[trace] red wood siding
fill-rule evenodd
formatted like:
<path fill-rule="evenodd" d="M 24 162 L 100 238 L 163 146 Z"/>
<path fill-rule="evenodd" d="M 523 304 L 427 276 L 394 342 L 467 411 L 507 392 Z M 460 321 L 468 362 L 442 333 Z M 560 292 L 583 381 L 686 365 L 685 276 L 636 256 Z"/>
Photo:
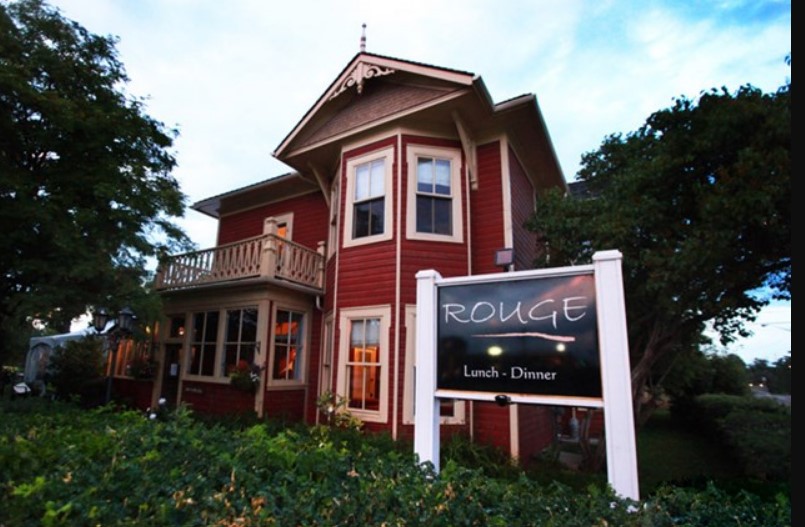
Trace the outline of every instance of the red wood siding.
<path fill-rule="evenodd" d="M 511 181 L 511 200 L 513 243 L 515 258 L 515 270 L 521 270 L 532 269 L 535 256 L 536 236 L 525 227 L 525 223 L 532 215 L 535 209 L 535 191 L 524 170 L 513 150 L 509 147 L 509 170 Z"/>
<path fill-rule="evenodd" d="M 462 209 L 464 217 L 464 243 L 446 243 L 431 241 L 406 239 L 404 233 L 401 245 L 401 259 L 400 263 L 401 281 L 401 304 L 416 304 L 416 272 L 427 269 L 436 269 L 443 277 L 462 276 L 469 274 L 468 234 L 468 224 L 470 220 L 467 216 L 467 193 L 464 160 L 462 153 L 462 160 L 459 195 L 462 202 Z M 403 144 L 402 167 L 400 178 L 400 188 L 403 193 L 402 221 L 401 230 L 405 233 L 408 207 L 414 205 L 408 203 L 407 197 L 409 167 L 407 165 L 407 156 L 408 148 L 413 145 L 433 146 L 451 148 L 461 152 L 460 141 L 404 135 L 402 139 Z"/>
<path fill-rule="evenodd" d="M 496 446 L 508 452 L 511 452 L 509 407 L 502 407 L 490 402 L 474 402 L 472 404 L 474 413 L 473 418 L 475 430 L 475 440 L 483 444 L 488 444 Z"/>
<path fill-rule="evenodd" d="M 299 422 L 304 420 L 306 391 L 305 389 L 289 389 L 287 390 L 270 390 L 265 393 L 264 406 L 264 414 L 267 419 L 277 419 L 292 422 Z"/>
<path fill-rule="evenodd" d="M 528 405 L 522 404 L 517 406 L 519 426 L 518 434 L 519 446 L 519 459 L 522 465 L 528 465 L 535 457 L 552 444 L 554 431 L 554 415 L 551 407 L 542 405 Z"/>
<path fill-rule="evenodd" d="M 473 275 L 497 272 L 501 270 L 494 265 L 495 251 L 504 246 L 504 236 L 502 210 L 502 174 L 500 144 L 498 141 L 482 145 L 477 148 L 478 174 L 478 189 L 471 193 L 471 205 L 472 269 Z"/>
<path fill-rule="evenodd" d="M 218 241 L 219 245 L 233 242 L 262 234 L 265 218 L 289 213 L 293 213 L 292 240 L 313 249 L 317 248 L 319 241 L 327 241 L 329 218 L 326 203 L 321 193 L 316 192 L 303 195 L 279 202 L 267 204 L 263 206 L 226 216 L 220 219 Z"/>
<path fill-rule="evenodd" d="M 195 412 L 213 415 L 254 414 L 255 394 L 243 391 L 226 384 L 208 383 L 189 381 L 184 381 L 181 391 L 181 401 L 189 406 Z"/>
<path fill-rule="evenodd" d="M 151 407 L 153 388 L 153 381 L 149 380 L 139 380 L 123 378 L 115 378 L 113 381 L 113 396 L 116 401 L 128 407 L 141 410 L 145 410 Z"/>

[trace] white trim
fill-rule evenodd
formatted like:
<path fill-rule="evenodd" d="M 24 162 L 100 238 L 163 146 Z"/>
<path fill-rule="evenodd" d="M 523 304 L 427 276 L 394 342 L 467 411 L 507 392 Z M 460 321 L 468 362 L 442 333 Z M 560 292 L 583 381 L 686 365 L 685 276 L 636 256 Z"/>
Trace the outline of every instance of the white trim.
<path fill-rule="evenodd" d="M 501 177 L 502 197 L 503 229 L 504 246 L 513 248 L 512 204 L 511 183 L 511 178 L 509 160 L 509 153 L 508 142 L 505 136 L 500 137 L 501 159 Z"/>
<path fill-rule="evenodd" d="M 407 166 L 407 192 L 406 237 L 410 239 L 445 242 L 462 243 L 464 238 L 463 231 L 462 181 L 461 176 L 462 161 L 460 148 L 453 148 L 414 144 L 409 143 L 406 154 Z M 450 184 L 451 188 L 451 211 L 452 231 L 451 235 L 418 232 L 416 223 L 417 177 L 417 157 L 429 157 L 437 159 L 448 160 L 451 166 Z"/>
<path fill-rule="evenodd" d="M 403 424 L 414 424 L 415 390 L 416 354 L 416 304 L 405 305 L 405 323 L 406 333 L 404 351 L 404 377 L 403 400 Z M 466 423 L 466 402 L 462 400 L 453 400 L 454 409 L 453 416 L 440 416 L 440 424 L 449 425 L 461 425 Z"/>
<path fill-rule="evenodd" d="M 273 325 L 267 333 L 269 339 L 266 360 L 266 388 L 293 387 L 301 387 L 307 383 L 307 371 L 311 353 L 310 349 L 313 317 L 309 307 L 291 303 L 279 303 L 275 301 L 271 308 L 271 319 L 275 326 L 277 319 L 277 311 L 282 310 L 302 314 L 303 318 L 302 354 L 297 356 L 297 363 L 295 367 L 300 375 L 294 379 L 273 379 L 273 371 L 275 348 L 275 335 Z"/>
<path fill-rule="evenodd" d="M 520 455 L 519 418 L 518 404 L 511 404 L 509 407 L 509 423 L 510 445 L 510 454 L 513 459 L 519 459 Z"/>
<path fill-rule="evenodd" d="M 400 321 L 401 307 L 401 285 L 402 235 L 402 207 L 403 193 L 400 186 L 402 167 L 402 137 L 399 133 L 396 137 L 396 163 L 398 174 L 394 174 L 394 180 L 398 182 L 395 193 L 397 206 L 395 221 L 396 231 L 395 270 L 394 333 L 393 345 L 394 349 L 394 359 L 393 363 L 394 375 L 392 398 L 392 437 L 395 441 L 398 437 L 399 406 L 400 362 L 400 354 L 401 326 Z"/>
<path fill-rule="evenodd" d="M 381 381 L 378 411 L 372 411 L 350 408 L 350 412 L 355 416 L 366 422 L 386 423 L 388 419 L 389 371 L 391 367 L 389 360 L 391 305 L 354 308 L 343 308 L 339 314 L 339 333 L 337 387 L 337 392 L 344 397 L 348 397 L 347 376 L 346 372 L 350 345 L 350 324 L 352 320 L 375 318 L 380 318 L 379 350 L 380 354 L 379 358 Z"/>
<path fill-rule="evenodd" d="M 393 179 L 392 175 L 393 161 L 393 147 L 384 147 L 384 148 L 351 158 L 347 162 L 347 167 L 345 197 L 345 205 L 343 231 L 343 247 L 350 247 L 363 245 L 390 240 L 393 232 Z M 355 171 L 358 166 L 379 159 L 384 160 L 384 231 L 380 234 L 357 238 L 353 237 L 353 218 L 355 183 Z"/>
<path fill-rule="evenodd" d="M 270 220 L 274 221 L 276 225 L 286 224 L 286 234 L 284 238 L 288 240 L 292 240 L 294 212 L 289 212 L 287 213 L 279 214 L 267 217 L 264 220 L 263 234 L 270 234 Z"/>

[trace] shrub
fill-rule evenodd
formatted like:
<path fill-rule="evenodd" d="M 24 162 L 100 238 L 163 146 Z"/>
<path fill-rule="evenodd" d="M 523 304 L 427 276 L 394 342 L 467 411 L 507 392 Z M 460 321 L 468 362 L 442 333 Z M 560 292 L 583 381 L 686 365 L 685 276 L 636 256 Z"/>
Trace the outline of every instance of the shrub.
<path fill-rule="evenodd" d="M 54 391 L 56 396 L 62 399 L 77 397 L 85 404 L 90 405 L 101 401 L 100 395 L 103 391 L 104 367 L 104 359 L 103 344 L 101 340 L 90 337 L 82 339 L 66 342 L 64 346 L 56 349 L 51 355 L 46 380 Z"/>
<path fill-rule="evenodd" d="M 439 474 L 415 462 L 413 454 L 386 447 L 384 441 L 361 440 L 359 431 L 324 427 L 301 428 L 273 431 L 263 423 L 240 429 L 199 423 L 187 409 L 180 407 L 166 419 L 149 420 L 142 412 L 114 411 L 110 406 L 88 411 L 69 404 L 34 404 L 23 400 L 24 413 L 10 402 L 0 408 L 0 525 L 20 527 L 44 525 L 95 526 L 167 525 L 296 526 L 485 526 L 560 527 L 726 526 L 781 527 L 791 525 L 791 503 L 783 494 L 768 502 L 750 494 L 729 495 L 712 486 L 701 492 L 668 487 L 642 502 L 621 499 L 605 486 L 591 485 L 580 491 L 558 483 L 540 484 L 522 474 L 503 480 L 449 461 Z"/>

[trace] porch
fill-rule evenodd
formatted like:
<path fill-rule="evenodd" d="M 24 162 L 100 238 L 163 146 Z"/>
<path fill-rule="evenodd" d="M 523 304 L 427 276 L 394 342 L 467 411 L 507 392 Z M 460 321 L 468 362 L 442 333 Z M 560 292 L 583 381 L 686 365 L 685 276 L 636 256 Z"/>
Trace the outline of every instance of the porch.
<path fill-rule="evenodd" d="M 249 279 L 262 279 L 284 283 L 288 285 L 308 289 L 317 294 L 323 293 L 325 256 L 325 243 L 319 242 L 317 251 L 274 234 L 269 233 L 212 248 L 171 256 L 163 260 L 158 267 L 155 282 L 156 290 L 164 291 L 227 283 Z"/>

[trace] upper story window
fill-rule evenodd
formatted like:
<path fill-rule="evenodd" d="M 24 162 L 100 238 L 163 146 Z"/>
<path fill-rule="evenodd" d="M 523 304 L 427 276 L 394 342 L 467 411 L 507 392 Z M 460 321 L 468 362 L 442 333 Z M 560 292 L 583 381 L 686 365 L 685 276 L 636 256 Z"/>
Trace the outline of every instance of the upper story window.
<path fill-rule="evenodd" d="M 353 239 L 382 234 L 384 230 L 384 215 L 385 203 L 384 172 L 385 164 L 383 159 L 377 159 L 357 166 L 355 170 L 355 178 L 353 206 L 354 210 L 353 219 Z"/>
<path fill-rule="evenodd" d="M 347 180 L 344 231 L 344 246 L 353 246 L 391 239 L 392 233 L 392 164 L 393 148 L 386 149 L 350 159 L 347 163 Z"/>
<path fill-rule="evenodd" d="M 459 150 L 441 147 L 410 145 L 408 152 L 408 193 L 407 236 L 410 239 L 459 242 L 463 242 L 463 227 L 461 193 L 461 156 Z"/>

